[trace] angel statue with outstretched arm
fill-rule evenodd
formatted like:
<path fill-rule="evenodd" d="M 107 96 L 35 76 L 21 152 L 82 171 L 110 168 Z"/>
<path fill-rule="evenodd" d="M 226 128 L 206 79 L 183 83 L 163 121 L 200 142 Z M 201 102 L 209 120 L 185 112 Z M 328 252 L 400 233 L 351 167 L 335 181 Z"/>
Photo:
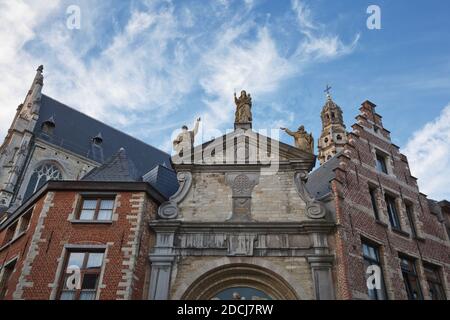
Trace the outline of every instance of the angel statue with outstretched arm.
<path fill-rule="evenodd" d="M 303 125 L 301 125 L 296 132 L 294 132 L 286 128 L 279 128 L 284 131 L 289 135 L 293 137 L 294 137 L 295 145 L 298 148 L 306 152 L 310 153 L 314 153 L 314 140 L 312 134 L 308 134 L 305 130 Z"/>

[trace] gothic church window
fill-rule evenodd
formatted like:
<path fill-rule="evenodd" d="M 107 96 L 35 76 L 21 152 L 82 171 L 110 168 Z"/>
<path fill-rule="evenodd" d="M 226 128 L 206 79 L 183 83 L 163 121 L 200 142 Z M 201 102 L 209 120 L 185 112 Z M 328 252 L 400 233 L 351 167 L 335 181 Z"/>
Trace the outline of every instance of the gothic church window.
<path fill-rule="evenodd" d="M 36 168 L 31 176 L 24 198 L 27 199 L 43 185 L 50 180 L 62 180 L 63 178 L 61 172 L 54 164 L 48 163 L 40 166 Z"/>

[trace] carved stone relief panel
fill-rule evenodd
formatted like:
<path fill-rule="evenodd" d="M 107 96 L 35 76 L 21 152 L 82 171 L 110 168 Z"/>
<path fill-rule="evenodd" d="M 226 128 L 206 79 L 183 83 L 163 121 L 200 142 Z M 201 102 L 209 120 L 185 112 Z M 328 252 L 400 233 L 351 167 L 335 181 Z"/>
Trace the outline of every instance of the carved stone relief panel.
<path fill-rule="evenodd" d="M 253 256 L 253 251 L 254 245 L 256 238 L 256 234 L 233 234 L 228 237 L 228 255 L 237 256 Z"/>
<path fill-rule="evenodd" d="M 259 173 L 226 173 L 226 182 L 232 189 L 232 215 L 229 221 L 251 221 L 251 197 L 254 187 L 258 184 L 259 180 Z"/>

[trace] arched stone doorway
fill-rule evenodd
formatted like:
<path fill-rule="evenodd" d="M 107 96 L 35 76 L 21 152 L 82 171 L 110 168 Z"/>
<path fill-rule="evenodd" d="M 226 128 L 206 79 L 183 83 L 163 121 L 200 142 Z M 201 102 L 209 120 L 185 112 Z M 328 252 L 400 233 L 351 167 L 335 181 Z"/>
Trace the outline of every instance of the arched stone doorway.
<path fill-rule="evenodd" d="M 283 278 L 272 271 L 262 267 L 246 264 L 229 264 L 212 270 L 201 276 L 189 286 L 183 295 L 181 299 L 194 300 L 227 299 L 263 299 L 286 300 L 296 300 L 298 298 L 293 289 Z"/>

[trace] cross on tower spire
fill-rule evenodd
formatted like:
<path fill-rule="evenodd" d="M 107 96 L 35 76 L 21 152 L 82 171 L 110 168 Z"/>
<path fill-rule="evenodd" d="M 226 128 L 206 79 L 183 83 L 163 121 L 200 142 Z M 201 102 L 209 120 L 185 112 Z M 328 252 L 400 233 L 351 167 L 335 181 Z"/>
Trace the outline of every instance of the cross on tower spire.
<path fill-rule="evenodd" d="M 327 88 L 323 91 L 325 92 L 328 99 L 331 99 L 330 91 L 332 87 L 327 84 L 326 87 Z"/>

